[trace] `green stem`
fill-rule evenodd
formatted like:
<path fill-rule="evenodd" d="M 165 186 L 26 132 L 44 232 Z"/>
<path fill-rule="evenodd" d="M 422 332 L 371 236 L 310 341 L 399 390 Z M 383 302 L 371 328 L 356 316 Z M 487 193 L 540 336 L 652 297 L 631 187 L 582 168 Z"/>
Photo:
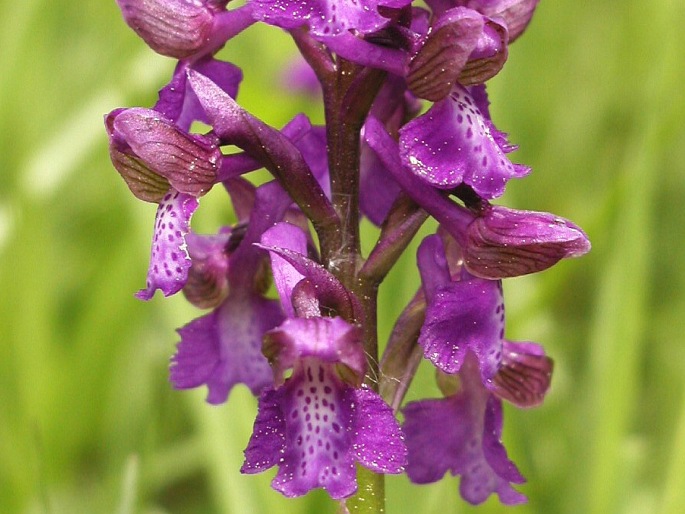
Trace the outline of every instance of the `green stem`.
<path fill-rule="evenodd" d="M 364 383 L 378 392 L 377 289 L 377 285 L 360 279 L 358 272 L 362 263 L 360 248 L 359 216 L 360 150 L 360 131 L 372 103 L 383 81 L 384 74 L 364 69 L 343 59 L 337 58 L 335 75 L 319 72 L 323 87 L 332 203 L 340 222 L 337 232 L 320 239 L 323 264 L 351 291 L 356 295 L 361 304 L 364 315 L 362 319 L 352 319 L 347 321 L 363 324 L 364 349 L 369 364 Z M 346 502 L 341 511 L 352 514 L 378 514 L 384 512 L 384 477 L 358 466 L 357 480 L 358 486 L 357 494 Z"/>
<path fill-rule="evenodd" d="M 385 512 L 385 490 L 384 475 L 376 474 L 358 465 L 357 473 L 358 491 L 356 495 L 346 501 L 340 509 L 339 514 L 381 514 Z"/>

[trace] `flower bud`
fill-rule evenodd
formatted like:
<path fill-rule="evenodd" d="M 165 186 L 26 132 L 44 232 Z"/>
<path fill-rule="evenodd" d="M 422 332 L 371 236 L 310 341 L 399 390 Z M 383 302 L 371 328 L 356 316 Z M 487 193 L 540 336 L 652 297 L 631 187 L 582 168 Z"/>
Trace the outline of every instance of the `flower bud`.
<path fill-rule="evenodd" d="M 178 59 L 182 59 L 197 53 L 209 42 L 214 23 L 215 12 L 211 9 L 208 2 L 199 0 L 117 0 L 127 24 L 154 50 L 160 54 Z"/>
<path fill-rule="evenodd" d="M 424 43 L 410 62 L 407 80 L 407 85 L 415 96 L 433 101 L 439 101 L 449 94 L 454 84 L 465 65 L 469 56 L 476 47 L 479 38 L 483 30 L 484 22 L 482 15 L 470 9 L 459 7 L 447 11 L 441 16 L 432 28 Z"/>
<path fill-rule="evenodd" d="M 506 27 L 498 22 L 487 18 L 475 48 L 469 56 L 466 64 L 459 75 L 458 79 L 461 84 L 467 86 L 482 84 L 497 74 L 502 68 L 508 57 L 508 36 Z"/>
<path fill-rule="evenodd" d="M 478 0 L 470 3 L 471 8 L 475 9 L 489 17 L 503 19 L 509 33 L 509 42 L 511 43 L 521 35 L 527 27 L 532 17 L 539 0 Z"/>
<path fill-rule="evenodd" d="M 581 256 L 590 250 L 590 243 L 584 232 L 577 226 L 568 220 L 543 212 L 513 210 L 499 206 L 489 206 L 484 214 L 474 220 L 467 228 L 464 256 L 465 265 L 469 272 L 479 277 L 493 280 L 533 273 L 545 270 L 564 258 Z"/>
<path fill-rule="evenodd" d="M 159 202 L 171 186 L 178 191 L 198 197 L 204 195 L 216 181 L 217 171 L 220 166 L 222 156 L 215 139 L 205 136 L 188 134 L 155 110 L 140 108 L 114 110 L 104 119 L 109 138 L 110 156 L 115 167 L 122 176 L 135 196 L 144 201 Z"/>

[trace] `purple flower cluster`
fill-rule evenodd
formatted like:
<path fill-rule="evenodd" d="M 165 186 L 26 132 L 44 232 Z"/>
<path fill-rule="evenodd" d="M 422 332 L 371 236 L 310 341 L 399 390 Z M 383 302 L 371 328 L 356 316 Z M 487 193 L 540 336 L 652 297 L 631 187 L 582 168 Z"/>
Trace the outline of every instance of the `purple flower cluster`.
<path fill-rule="evenodd" d="M 166 297 L 181 291 L 195 307 L 211 310 L 178 330 L 181 340 L 171 361 L 171 383 L 179 389 L 207 386 L 209 404 L 223 404 L 235 384 L 243 383 L 258 397 L 259 408 L 241 472 L 254 473 L 278 466 L 272 487 L 291 498 L 322 487 L 335 499 L 345 499 L 357 492 L 356 464 L 380 474 L 406 472 L 414 483 L 435 482 L 448 471 L 461 477 L 460 492 L 469 503 L 481 503 L 495 492 L 505 505 L 526 501 L 511 485 L 525 481 L 502 445 L 502 399 L 524 409 L 541 404 L 550 384 L 552 363 L 539 344 L 506 340 L 502 279 L 545 270 L 563 258 L 581 256 L 591 248 L 585 233 L 573 223 L 550 213 L 514 210 L 489 203 L 504 193 L 508 180 L 526 176 L 531 169 L 508 160 L 515 148 L 491 120 L 485 82 L 499 72 L 507 59 L 508 47 L 529 25 L 538 0 L 427 0 L 427 7 L 412 5 L 411 0 L 250 0 L 236 9 L 223 0 L 117 0 L 127 24 L 156 52 L 179 60 L 174 73 L 152 108 L 115 109 L 105 117 L 112 163 L 136 198 L 158 204 L 146 287 L 136 295 L 148 301 L 159 288 Z M 235 102 L 243 72 L 214 55 L 231 38 L 258 21 L 289 31 L 308 66 L 300 79 L 310 90 L 313 75 L 322 89 L 326 126 L 314 126 L 301 113 L 279 131 L 259 120 Z M 423 286 L 400 316 L 382 356 L 376 336 L 376 291 L 428 215 L 441 227 L 420 244 L 416 262 Z M 192 232 L 191 219 L 203 196 L 217 184 L 228 193 L 238 221 L 210 236 Z M 400 407 L 417 365 L 419 354 L 436 366 L 442 398 L 412 402 Z M 380 237 L 368 256 L 360 253 L 359 219 L 363 216 L 380 228 Z M 251 171 L 267 168 L 274 180 L 257 186 L 249 179 Z M 206 135 L 189 131 L 196 120 L 212 128 Z M 272 279 L 279 299 L 268 296 Z M 238 147 L 238 153 L 223 154 L 226 146 Z M 421 114 L 424 101 L 432 104 Z M 395 416 L 401 408 L 403 424 Z"/>

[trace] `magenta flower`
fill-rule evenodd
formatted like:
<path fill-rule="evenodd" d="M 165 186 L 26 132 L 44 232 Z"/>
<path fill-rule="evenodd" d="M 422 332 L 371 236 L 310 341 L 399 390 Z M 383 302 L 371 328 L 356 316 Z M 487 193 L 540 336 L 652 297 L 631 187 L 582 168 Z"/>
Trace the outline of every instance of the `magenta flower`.
<path fill-rule="evenodd" d="M 389 407 L 372 390 L 349 383 L 348 374 L 357 382 L 364 373 L 365 363 L 359 329 L 338 318 L 319 318 L 291 318 L 267 335 L 265 347 L 280 378 L 278 387 L 263 391 L 253 434 L 245 453 L 244 473 L 257 473 L 278 464 L 279 470 L 272 484 L 275 489 L 290 497 L 301 495 L 316 487 L 322 487 L 335 499 L 348 497 L 356 491 L 355 461 L 377 473 L 397 473 L 402 472 L 406 457 L 401 432 Z M 288 368 L 293 368 L 292 375 L 284 381 L 281 373 Z M 340 367 L 349 370 L 341 376 Z"/>
<path fill-rule="evenodd" d="M 417 483 L 430 483 L 441 479 L 446 472 L 461 476 L 460 491 L 462 497 L 471 504 L 483 503 L 492 493 L 498 494 L 500 501 L 508 506 L 526 502 L 526 497 L 514 489 L 510 485 L 524 483 L 525 479 L 508 456 L 501 440 L 503 418 L 501 401 L 486 389 L 482 384 L 475 355 L 469 354 L 459 372 L 461 390 L 442 399 L 423 400 L 407 404 L 404 409 L 405 422 L 403 426 L 406 436 L 409 455 L 407 473 L 411 481 Z"/>
<path fill-rule="evenodd" d="M 303 257 L 299 258 L 290 252 L 303 249 L 306 243 L 298 228 L 282 222 L 264 234 L 263 243 L 271 253 L 276 285 L 285 309 L 291 316 L 306 313 L 308 317 L 291 317 L 278 327 L 266 333 L 264 351 L 274 369 L 275 387 L 264 391 L 260 396 L 259 409 L 252 436 L 245 452 L 244 473 L 258 473 L 278 464 L 279 470 L 272 483 L 274 488 L 289 497 L 299 496 L 314 488 L 322 487 L 335 499 L 347 498 L 356 491 L 356 462 L 378 473 L 401 473 L 406 462 L 406 451 L 399 426 L 391 410 L 376 393 L 360 385 L 366 370 L 366 361 L 361 340 L 360 328 L 337 317 L 321 317 L 319 307 L 334 297 L 338 286 L 330 283 L 334 278 Z M 289 244 L 291 248 L 269 246 L 278 243 Z M 284 379 L 284 371 L 292 369 L 291 377 Z"/>

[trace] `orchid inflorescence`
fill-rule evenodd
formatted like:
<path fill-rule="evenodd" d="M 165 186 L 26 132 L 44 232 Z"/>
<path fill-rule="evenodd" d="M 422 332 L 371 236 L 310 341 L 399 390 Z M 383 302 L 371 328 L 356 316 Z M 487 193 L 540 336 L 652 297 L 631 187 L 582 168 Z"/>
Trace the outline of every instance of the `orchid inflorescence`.
<path fill-rule="evenodd" d="M 180 341 L 170 367 L 171 383 L 178 389 L 207 387 L 209 404 L 223 404 L 236 384 L 245 384 L 258 399 L 258 411 L 241 472 L 256 473 L 278 466 L 272 486 L 289 498 L 323 487 L 333 499 L 344 500 L 357 493 L 357 463 L 376 474 L 405 473 L 415 484 L 439 481 L 447 471 L 461 476 L 460 491 L 465 500 L 476 505 L 495 493 L 505 505 L 526 501 L 511 485 L 525 481 L 502 444 L 502 399 L 524 408 L 541 404 L 551 382 L 552 362 L 539 344 L 506 340 L 502 279 L 542 271 L 564 258 L 580 256 L 591 248 L 587 236 L 574 223 L 549 213 L 514 210 L 490 202 L 503 194 L 508 180 L 528 175 L 530 168 L 510 162 L 508 154 L 516 149 L 492 122 L 484 83 L 499 72 L 508 57 L 508 46 L 526 30 L 538 0 L 429 0 L 417 7 L 409 0 L 250 0 L 235 9 L 223 0 L 117 0 L 127 24 L 157 53 L 179 60 L 172 77 L 152 108 L 119 108 L 104 117 L 112 162 L 136 198 L 158 204 L 147 283 L 137 296 L 148 301 L 159 288 L 166 297 L 182 291 L 193 305 L 211 311 L 179 329 Z M 267 125 L 236 103 L 242 70 L 214 57 L 227 41 L 258 21 L 288 31 L 308 66 L 297 71 L 302 84 L 315 82 L 322 95 L 326 126 L 315 126 L 301 113 L 280 130 Z M 376 328 L 378 287 L 429 216 L 440 225 L 418 247 L 417 264 L 422 286 L 399 316 L 381 355 Z M 228 193 L 238 222 L 211 235 L 193 233 L 190 222 L 202 196 L 219 183 Z M 422 356 L 435 366 L 442 398 L 402 403 Z M 380 228 L 378 240 L 366 257 L 361 252 L 359 223 L 363 216 Z M 274 178 L 260 185 L 246 176 L 264 167 Z M 212 128 L 205 134 L 190 133 L 196 121 Z M 267 295 L 272 279 L 279 300 Z"/>

